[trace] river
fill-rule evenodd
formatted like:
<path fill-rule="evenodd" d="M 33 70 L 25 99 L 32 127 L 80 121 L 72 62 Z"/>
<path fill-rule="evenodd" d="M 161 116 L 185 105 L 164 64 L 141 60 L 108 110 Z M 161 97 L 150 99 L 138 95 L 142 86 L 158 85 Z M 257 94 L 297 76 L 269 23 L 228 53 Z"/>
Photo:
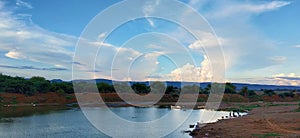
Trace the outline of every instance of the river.
<path fill-rule="evenodd" d="M 28 116 L 14 117 L 4 117 L 0 123 L 0 137 L 6 138 L 7 137 L 19 138 L 29 137 L 27 138 L 38 137 L 38 138 L 45 137 L 51 138 L 68 137 L 78 137 L 82 138 L 87 137 L 109 137 L 109 136 L 100 131 L 90 123 L 81 110 L 76 108 L 68 110 L 63 110 L 53 111 L 41 114 L 39 113 L 34 113 Z M 110 108 L 111 111 L 125 120 L 133 122 L 144 122 L 156 120 L 170 113 L 171 117 L 167 119 L 162 119 L 162 123 L 168 126 L 164 128 L 159 126 L 142 129 L 134 127 L 123 129 L 113 129 L 122 125 L 114 120 L 109 120 L 109 123 L 103 122 L 110 132 L 114 133 L 114 136 L 121 137 L 127 136 L 134 137 L 148 137 L 155 136 L 154 133 L 161 132 L 169 126 L 178 125 L 178 128 L 164 137 L 179 137 L 183 138 L 185 137 L 189 138 L 190 136 L 186 133 L 182 132 L 186 130 L 193 130 L 188 126 L 197 122 L 214 122 L 223 117 L 221 116 L 228 116 L 230 112 L 220 111 L 194 110 L 189 109 L 185 110 L 178 109 L 172 110 L 169 108 L 161 108 L 153 107 L 147 108 L 125 107 L 118 107 L 116 108 Z M 105 114 L 110 111 L 100 108 L 90 108 L 89 110 L 97 113 L 99 117 L 106 118 Z M 173 124 L 179 119 L 184 119 L 188 112 L 191 112 L 188 119 L 181 124 Z M 213 116 L 208 116 L 200 119 L 203 112 L 208 112 L 213 113 Z M 130 133 L 130 135 L 126 134 Z"/>

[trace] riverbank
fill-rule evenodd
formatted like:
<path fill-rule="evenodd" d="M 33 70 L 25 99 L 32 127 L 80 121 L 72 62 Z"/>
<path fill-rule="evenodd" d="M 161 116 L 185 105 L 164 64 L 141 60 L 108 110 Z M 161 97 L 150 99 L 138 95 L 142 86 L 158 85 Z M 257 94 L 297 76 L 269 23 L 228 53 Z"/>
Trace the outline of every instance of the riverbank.
<path fill-rule="evenodd" d="M 298 103 L 294 102 L 286 102 L 282 103 L 278 102 L 276 103 L 250 103 L 248 106 L 245 102 L 243 106 L 254 107 L 253 105 L 258 105 L 250 111 L 248 115 L 246 116 L 225 120 L 221 120 L 215 123 L 208 124 L 203 127 L 199 130 L 194 130 L 194 137 L 198 138 L 209 137 L 270 137 L 300 137 L 300 111 L 298 107 Z M 225 107 L 228 108 L 235 108 L 242 105 L 233 105 L 233 107 Z"/>
<path fill-rule="evenodd" d="M 21 106 L 25 106 L 34 104 L 43 105 L 63 105 L 69 103 L 73 103 L 77 102 L 74 94 L 60 94 L 53 92 L 50 92 L 46 93 L 41 93 L 30 96 L 24 95 L 25 94 L 9 93 L 0 93 L 0 104 L 13 106 L 17 106 L 17 105 Z"/>
<path fill-rule="evenodd" d="M 0 122 L 3 122 L 3 118 L 4 120 L 4 121 L 11 118 L 20 117 L 30 116 L 34 115 L 47 114 L 53 112 L 61 111 L 66 110 L 72 109 L 71 107 L 61 106 L 56 105 L 54 106 L 35 106 L 37 107 L 29 106 L 20 106 L 2 107 L 0 109 Z"/>

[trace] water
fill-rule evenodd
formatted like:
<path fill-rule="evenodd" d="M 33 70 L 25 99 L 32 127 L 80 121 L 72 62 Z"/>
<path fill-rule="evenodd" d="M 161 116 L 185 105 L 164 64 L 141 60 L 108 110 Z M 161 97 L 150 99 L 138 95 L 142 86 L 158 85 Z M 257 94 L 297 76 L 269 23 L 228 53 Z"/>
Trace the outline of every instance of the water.
<path fill-rule="evenodd" d="M 29 137 L 27 138 L 38 137 L 36 138 L 45 137 L 55 138 L 62 137 L 78 137 L 82 138 L 87 137 L 110 137 L 98 130 L 88 121 L 80 109 L 73 109 L 71 110 L 63 110 L 47 113 L 49 114 L 36 114 L 29 116 L 22 117 L 18 117 L 7 119 L 5 119 L 9 121 L 2 121 L 0 124 L 0 138 L 12 137 L 16 138 L 21 137 Z M 166 108 L 157 108 L 153 107 L 149 108 L 120 107 L 118 108 L 111 108 L 110 110 L 117 115 L 126 120 L 131 121 L 138 122 L 142 122 L 153 121 L 164 116 L 168 113 L 172 113 L 172 117 L 167 120 L 162 120 L 167 127 L 166 128 L 160 127 L 151 127 L 147 128 L 147 131 L 138 128 L 132 127 L 124 129 L 114 129 L 118 126 L 122 126 L 113 120 L 109 120 L 109 123 L 106 123 L 105 126 L 118 137 L 124 137 L 123 133 L 124 134 L 130 133 L 130 137 L 144 137 L 153 135 L 155 133 L 163 131 L 169 126 L 172 126 L 176 120 L 181 119 L 190 111 L 191 111 L 190 117 L 181 125 L 174 131 L 165 137 L 191 137 L 186 133 L 181 132 L 185 130 L 191 130 L 188 125 L 198 122 L 213 122 L 218 120 L 216 119 L 221 119 L 222 116 L 227 116 L 230 112 L 219 112 L 203 110 L 173 110 Z M 105 115 L 108 111 L 101 108 L 90 108 L 89 110 L 98 113 L 102 118 L 106 117 L 102 115 Z M 204 112 L 209 113 L 216 113 L 213 117 L 212 114 L 205 116 L 200 119 Z"/>

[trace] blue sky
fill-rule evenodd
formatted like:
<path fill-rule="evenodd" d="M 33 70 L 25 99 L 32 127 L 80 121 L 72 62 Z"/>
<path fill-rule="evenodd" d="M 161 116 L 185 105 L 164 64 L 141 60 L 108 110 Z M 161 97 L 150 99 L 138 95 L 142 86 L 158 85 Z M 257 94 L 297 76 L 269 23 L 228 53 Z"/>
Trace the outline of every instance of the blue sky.
<path fill-rule="evenodd" d="M 300 85 L 300 66 L 298 65 L 300 57 L 300 20 L 299 16 L 300 10 L 300 2 L 288 0 L 262 0 L 258 1 L 222 0 L 183 0 L 182 2 L 192 7 L 205 18 L 214 30 L 223 50 L 226 64 L 225 81 L 237 82 L 289 85 Z M 59 78 L 66 80 L 72 80 L 72 66 L 76 43 L 83 30 L 92 19 L 100 12 L 120 1 L 114 0 L 92 0 L 88 1 L 78 0 L 66 0 L 62 1 L 56 0 L 1 0 L 0 5 L 0 68 L 2 73 L 17 76 L 29 77 L 34 76 L 43 76 L 49 79 Z M 199 42 L 185 30 L 177 24 L 159 18 L 141 18 L 128 21 L 113 31 L 102 44 L 98 45 L 99 51 L 95 64 L 96 68 L 92 70 L 82 67 L 83 74 L 88 78 L 92 76 L 97 78 L 143 80 L 159 80 L 210 81 L 212 77 L 210 63 L 203 51 L 203 47 L 208 49 L 219 45 L 213 41 L 214 34 L 201 32 L 203 39 Z M 156 8 L 164 4 L 160 0 L 156 0 L 139 5 L 143 11 L 145 17 L 154 12 Z M 184 11 L 178 10 L 174 11 L 181 19 L 185 20 Z M 77 65 L 84 65 L 85 60 L 81 59 Z M 190 57 L 185 54 L 188 51 Z M 193 19 L 186 18 L 192 22 Z"/>

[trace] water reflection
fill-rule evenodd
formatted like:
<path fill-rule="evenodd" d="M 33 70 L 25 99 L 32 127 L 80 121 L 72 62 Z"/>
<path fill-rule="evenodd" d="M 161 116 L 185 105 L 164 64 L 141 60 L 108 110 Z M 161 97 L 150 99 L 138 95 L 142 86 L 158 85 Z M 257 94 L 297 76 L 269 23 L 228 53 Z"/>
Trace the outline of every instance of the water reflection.
<path fill-rule="evenodd" d="M 0 123 L 0 137 L 56 137 L 109 137 L 93 127 L 85 117 L 81 111 L 76 109 L 70 110 L 63 110 L 42 114 L 34 114 L 29 116 L 21 117 L 17 117 L 11 116 L 12 121 L 5 121 Z M 184 119 L 188 112 L 183 110 L 171 110 L 167 108 L 157 108 L 153 107 L 149 108 L 120 107 L 121 108 L 110 108 L 111 111 L 122 118 L 129 121 L 139 122 L 143 122 L 152 121 L 165 116 L 167 113 L 171 113 L 169 120 L 161 120 L 163 125 L 157 126 L 151 126 L 143 128 L 140 128 L 136 126 L 133 126 L 126 129 L 117 129 L 119 124 L 113 120 L 107 120 L 108 123 L 103 124 L 113 132 L 117 134 L 121 137 L 123 133 L 131 133 L 132 137 L 146 136 L 150 136 L 150 137 L 156 133 L 166 130 L 172 126 L 177 125 L 176 120 Z M 165 137 L 191 137 L 181 131 L 190 130 L 189 125 L 194 124 L 197 122 L 212 122 L 216 121 L 229 114 L 229 112 L 212 111 L 200 110 L 192 110 L 190 117 L 173 132 Z M 90 112 L 96 112 L 97 116 L 94 117 L 101 119 L 102 118 L 110 118 L 105 116 L 106 112 L 110 111 L 100 108 L 90 108 Z M 3 115 L 3 112 L 0 113 Z M 5 115 L 8 117 L 8 114 Z M 213 116 L 211 115 L 216 114 Z"/>

